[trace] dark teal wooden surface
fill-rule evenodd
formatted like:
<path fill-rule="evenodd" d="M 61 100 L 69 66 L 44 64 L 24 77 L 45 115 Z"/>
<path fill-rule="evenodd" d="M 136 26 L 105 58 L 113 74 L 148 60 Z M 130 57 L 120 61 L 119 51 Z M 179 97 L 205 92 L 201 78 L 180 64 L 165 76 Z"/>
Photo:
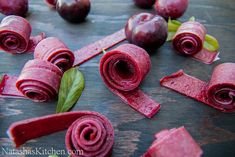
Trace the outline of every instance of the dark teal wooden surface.
<path fill-rule="evenodd" d="M 159 79 L 162 77 L 183 68 L 188 73 L 208 82 L 213 68 L 217 65 L 224 62 L 235 62 L 235 0 L 190 0 L 190 5 L 186 13 L 180 20 L 185 21 L 192 16 L 194 16 L 207 27 L 208 33 L 214 35 L 219 41 L 221 46 L 220 53 L 220 60 L 211 65 L 207 65 L 193 60 L 189 58 L 185 58 L 174 53 L 169 42 L 151 55 L 152 67 L 151 71 L 141 85 L 142 89 L 155 100 L 161 103 L 162 108 L 158 114 L 151 119 L 147 119 L 136 112 L 109 91 L 104 85 L 98 71 L 100 55 L 79 67 L 84 74 L 86 81 L 86 87 L 80 99 L 73 110 L 88 110 L 97 111 L 108 117 L 112 123 L 115 129 L 115 144 L 113 150 L 113 157 L 137 157 L 144 153 L 151 144 L 153 140 L 154 133 L 166 128 L 178 127 L 184 125 L 194 138 L 201 146 L 204 152 L 205 157 L 235 157 L 235 114 L 225 114 L 196 101 L 159 86 Z M 148 12 L 154 12 L 154 10 L 146 10 L 140 9 L 134 6 L 131 0 L 92 0 L 92 6 L 91 11 L 86 21 L 81 24 L 70 24 L 64 21 L 56 12 L 49 9 L 44 5 L 43 1 L 30 0 L 29 13 L 27 18 L 32 25 L 34 35 L 43 31 L 49 36 L 56 36 L 65 42 L 71 50 L 75 50 L 95 41 L 120 29 L 125 25 L 127 19 L 133 14 L 145 11 Z M 11 99 L 4 99 L 0 98 L 0 142 L 1 148 L 14 148 L 6 134 L 7 129 L 11 123 L 16 121 L 55 113 L 56 102 L 42 103 L 35 103 L 29 100 Z M 34 57 L 28 54 L 13 56 L 0 51 L 0 73 L 6 73 L 14 75 L 18 75 L 26 61 Z M 64 140 L 65 131 L 29 141 L 23 147 L 29 149 L 33 149 L 37 148 L 46 149 L 52 148 L 56 150 L 65 149 Z M 0 14 L 0 21 L 4 16 Z M 1 153 L 0 156 L 7 156 Z"/>

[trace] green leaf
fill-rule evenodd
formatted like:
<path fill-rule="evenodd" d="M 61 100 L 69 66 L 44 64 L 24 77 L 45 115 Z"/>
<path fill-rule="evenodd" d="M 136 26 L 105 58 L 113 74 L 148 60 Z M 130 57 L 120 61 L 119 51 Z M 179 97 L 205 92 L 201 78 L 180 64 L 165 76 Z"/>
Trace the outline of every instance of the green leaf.
<path fill-rule="evenodd" d="M 54 155 L 50 155 L 47 157 L 58 157 L 60 156 Z"/>
<path fill-rule="evenodd" d="M 108 52 L 104 50 L 106 49 L 102 49 L 103 54 L 106 54 Z"/>
<path fill-rule="evenodd" d="M 0 84 L 2 81 L 3 77 L 4 76 L 0 75 Z"/>
<path fill-rule="evenodd" d="M 193 16 L 188 20 L 191 21 L 195 21 L 195 17 Z"/>
<path fill-rule="evenodd" d="M 168 32 L 168 36 L 166 41 L 171 41 L 176 33 L 177 32 Z"/>
<path fill-rule="evenodd" d="M 61 80 L 61 82 L 59 92 L 59 96 L 56 111 L 57 113 L 64 112 L 65 112 L 71 109 L 75 104 L 81 95 L 85 86 L 85 82 L 83 74 L 78 70 L 75 68 L 71 68 L 65 72 Z"/>
<path fill-rule="evenodd" d="M 203 47 L 208 50 L 208 51 L 213 52 L 217 51 L 219 49 L 219 45 L 218 40 L 214 37 L 210 35 L 206 34 L 204 43 Z"/>
<path fill-rule="evenodd" d="M 178 29 L 181 25 L 181 22 L 180 22 L 176 20 L 171 20 L 169 17 L 168 24 L 168 34 L 167 41 L 171 41 L 173 38 Z"/>
<path fill-rule="evenodd" d="M 176 20 L 171 20 L 169 17 L 168 24 L 168 31 L 171 32 L 176 32 L 181 25 L 182 23 L 181 22 Z"/>

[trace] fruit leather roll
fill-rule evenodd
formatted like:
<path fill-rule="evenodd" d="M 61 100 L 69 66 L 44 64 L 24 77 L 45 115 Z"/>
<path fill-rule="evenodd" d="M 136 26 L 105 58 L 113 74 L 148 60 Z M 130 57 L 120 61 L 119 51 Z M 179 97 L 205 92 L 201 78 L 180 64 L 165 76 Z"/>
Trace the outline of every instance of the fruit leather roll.
<path fill-rule="evenodd" d="M 17 80 L 16 83 L 16 88 L 26 97 L 33 100 L 33 101 L 40 102 L 47 101 L 57 97 L 61 79 L 63 74 L 61 70 L 58 67 L 51 63 L 43 60 L 38 59 L 34 59 L 27 62 L 23 68 L 20 75 Z"/>
<path fill-rule="evenodd" d="M 16 148 L 23 144 L 29 140 L 50 134 L 67 129 L 68 128 L 65 138 L 65 142 L 68 152 L 70 152 L 72 157 L 79 157 L 77 156 L 89 157 L 93 156 L 100 157 L 107 157 L 111 155 L 112 149 L 114 142 L 114 130 L 111 123 L 106 117 L 96 112 L 86 111 L 82 111 L 78 112 L 71 112 L 56 114 L 35 118 L 25 120 L 13 123 L 8 130 L 8 134 L 10 138 L 15 144 Z"/>
<path fill-rule="evenodd" d="M 160 82 L 162 86 L 169 88 L 175 91 L 192 98 L 204 103 L 215 108 L 224 112 L 234 112 L 235 110 L 235 63 L 224 63 L 215 67 L 215 68 L 212 74 L 211 79 L 209 83 L 202 81 L 194 77 L 190 76 L 186 74 L 181 70 L 169 76 L 167 76 L 161 79 Z"/>
<path fill-rule="evenodd" d="M 36 47 L 34 53 L 34 58 L 39 59 L 45 60 L 50 62 L 54 64 L 59 67 L 62 71 L 66 71 L 67 70 L 73 66 L 74 58 L 73 52 L 69 50 L 67 46 L 60 40 L 58 38 L 52 37 L 48 37 L 50 38 L 43 39 Z"/>
<path fill-rule="evenodd" d="M 63 74 L 61 70 L 58 67 L 51 63 L 43 60 L 37 59 L 33 59 L 35 60 L 29 60 L 25 65 L 23 68 L 19 77 L 13 76 L 4 75 L 0 84 L 0 97 L 19 98 L 27 98 L 31 99 L 36 102 L 41 102 L 50 100 L 57 97 L 61 79 Z"/>
<path fill-rule="evenodd" d="M 156 139 L 145 154 L 141 156 L 144 157 L 199 157 L 201 156 L 203 152 L 200 147 L 194 140 L 189 133 L 184 127 L 179 127 L 181 128 L 175 128 L 168 130 L 163 130 L 156 134 L 155 137 Z"/>
<path fill-rule="evenodd" d="M 211 64 L 216 58 L 218 56 L 218 52 L 210 52 L 207 50 L 203 48 L 203 46 L 206 34 L 206 29 L 201 23 L 194 21 L 189 21 L 182 24 L 177 31 L 174 37 L 173 36 L 173 41 L 172 41 L 174 49 L 180 54 L 187 56 L 190 56 L 195 59 L 203 62 L 207 64 Z"/>
<path fill-rule="evenodd" d="M 106 53 L 101 59 L 100 64 L 100 73 L 103 80 L 106 85 L 112 92 L 120 97 L 123 101 L 142 114 L 149 118 L 150 118 L 160 109 L 160 105 L 143 93 L 138 87 L 149 71 L 151 65 L 150 58 L 147 52 L 143 49 L 134 45 L 130 44 L 123 44 L 115 49 Z"/>
<path fill-rule="evenodd" d="M 34 37 L 30 37 L 32 29 L 30 23 L 25 19 L 19 16 L 11 15 L 6 17 L 1 21 L 0 28 L 0 49 L 1 49 L 9 53 L 14 54 L 20 53 L 29 52 L 33 51 L 36 45 L 44 38 L 45 38 L 45 34 L 43 33 L 42 33 L 39 35 Z"/>

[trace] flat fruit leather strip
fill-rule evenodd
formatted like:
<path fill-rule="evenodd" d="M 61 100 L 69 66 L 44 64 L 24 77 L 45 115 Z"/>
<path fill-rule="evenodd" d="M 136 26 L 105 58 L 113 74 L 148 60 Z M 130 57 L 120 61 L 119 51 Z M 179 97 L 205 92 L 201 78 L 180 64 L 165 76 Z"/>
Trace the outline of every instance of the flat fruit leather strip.
<path fill-rule="evenodd" d="M 30 23 L 25 19 L 19 16 L 11 15 L 10 16 L 6 16 L 1 22 L 0 27 L 0 49 L 12 54 L 18 54 L 23 53 L 30 52 L 34 51 L 35 46 L 43 39 L 45 38 L 45 34 L 44 33 L 40 33 L 39 35 L 34 37 L 30 37 L 32 29 Z"/>
<path fill-rule="evenodd" d="M 155 137 L 156 139 L 145 154 L 141 156 L 144 157 L 200 157 L 203 153 L 202 149 L 200 147 L 195 141 L 189 133 L 184 127 L 179 127 L 181 128 L 175 128 L 168 130 L 163 130 L 156 134 Z"/>
<path fill-rule="evenodd" d="M 74 60 L 74 56 L 73 52 L 68 49 L 68 48 L 62 41 L 55 37 L 48 37 L 50 38 L 43 39 L 36 47 L 34 53 L 34 58 L 36 59 L 40 59 L 48 61 L 60 68 L 63 71 L 65 71 L 69 69 L 73 66 Z"/>
<path fill-rule="evenodd" d="M 13 97 L 18 98 L 24 98 L 24 96 L 21 92 L 20 93 L 17 89 L 15 85 L 16 85 L 16 80 L 17 82 L 18 77 L 14 76 L 3 75 L 3 78 L 1 83 L 0 84 L 0 97 L 6 97 L 15 98 Z"/>
<path fill-rule="evenodd" d="M 91 44 L 80 49 L 75 51 L 74 53 L 75 57 L 74 66 L 77 66 L 100 54 L 102 51 L 112 47 L 117 44 L 125 40 L 126 38 L 125 34 L 124 29 L 122 29 L 117 32 L 106 37 Z"/>
<path fill-rule="evenodd" d="M 47 101 L 57 97 L 58 92 L 61 78 L 63 74 L 61 70 L 56 66 L 50 62 L 38 59 L 33 59 L 35 60 L 29 60 L 25 65 L 23 68 L 19 77 L 4 75 L 3 79 L 0 85 L 0 97 L 9 97 L 16 98 L 14 97 L 24 98 L 28 98 L 36 102 L 38 102 Z"/>
<path fill-rule="evenodd" d="M 81 156 L 86 157 L 96 156 L 97 157 L 107 157 L 111 155 L 112 149 L 114 142 L 114 130 L 109 120 L 104 116 L 96 112 L 86 111 L 81 111 L 77 112 L 71 112 L 56 114 L 35 118 L 20 121 L 14 123 L 10 126 L 8 130 L 8 134 L 11 139 L 15 144 L 16 147 L 18 147 L 30 140 L 43 136 L 67 129 L 68 129 L 65 137 L 65 141 L 66 147 L 69 152 L 78 152 L 83 151 L 83 154 L 80 154 Z M 74 157 L 80 156 L 78 154 L 70 154 Z"/>
<path fill-rule="evenodd" d="M 173 39 L 172 43 L 174 48 L 179 54 L 187 56 L 191 56 L 192 58 L 207 64 L 210 64 L 215 61 L 217 56 L 218 56 L 218 52 L 211 52 L 203 48 L 203 44 L 205 39 L 206 34 L 206 30 L 204 26 L 198 22 L 194 21 L 189 21 L 182 24 L 177 31 Z"/>
<path fill-rule="evenodd" d="M 160 80 L 160 84 L 163 86 L 173 90 L 177 92 L 192 98 L 217 109 L 224 112 L 235 112 L 235 63 L 224 63 L 219 65 L 214 69 L 214 70 L 212 74 L 211 79 L 209 83 L 202 81 L 194 77 L 190 76 L 186 74 L 181 70 L 177 72 L 165 77 Z"/>
<path fill-rule="evenodd" d="M 123 101 L 142 114 L 150 119 L 156 112 L 158 112 L 160 108 L 160 104 L 157 103 L 149 97 L 142 92 L 138 87 L 149 71 L 151 66 L 149 54 L 143 49 L 134 45 L 130 44 L 123 44 L 115 49 L 106 53 L 101 59 L 100 64 L 100 74 L 103 80 L 106 85 L 112 92 L 120 97 Z"/>

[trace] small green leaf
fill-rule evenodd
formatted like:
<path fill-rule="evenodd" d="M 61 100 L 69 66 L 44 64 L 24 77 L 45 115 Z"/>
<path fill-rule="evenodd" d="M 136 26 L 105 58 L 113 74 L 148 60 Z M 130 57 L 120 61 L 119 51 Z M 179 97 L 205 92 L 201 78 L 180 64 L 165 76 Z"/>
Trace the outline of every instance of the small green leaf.
<path fill-rule="evenodd" d="M 54 155 L 50 155 L 47 157 L 58 157 L 60 156 Z"/>
<path fill-rule="evenodd" d="M 180 22 L 176 20 L 171 20 L 169 17 L 168 24 L 168 34 L 167 41 L 171 41 L 173 38 L 178 29 L 181 25 L 181 22 Z"/>
<path fill-rule="evenodd" d="M 169 17 L 168 24 L 168 32 L 176 32 L 181 25 L 182 23 L 181 22 L 176 20 L 171 20 Z"/>
<path fill-rule="evenodd" d="M 203 47 L 208 50 L 208 51 L 213 52 L 217 51 L 219 49 L 219 45 L 218 40 L 214 37 L 210 35 L 207 34 L 205 37 L 205 39 Z"/>
<path fill-rule="evenodd" d="M 61 82 L 59 92 L 59 96 L 56 111 L 57 113 L 61 112 L 65 112 L 71 109 L 77 101 L 81 95 L 85 86 L 85 82 L 83 74 L 78 70 L 75 68 L 71 68 L 65 72 L 61 80 Z"/>
<path fill-rule="evenodd" d="M 2 81 L 3 77 L 4 76 L 0 75 L 0 84 Z"/>
<path fill-rule="evenodd" d="M 108 52 L 104 50 L 106 49 L 102 49 L 103 54 L 106 54 Z"/>
<path fill-rule="evenodd" d="M 193 16 L 188 20 L 191 21 L 195 21 L 195 17 Z"/>
<path fill-rule="evenodd" d="M 166 41 L 171 41 L 176 33 L 177 32 L 168 32 L 168 36 Z"/>

